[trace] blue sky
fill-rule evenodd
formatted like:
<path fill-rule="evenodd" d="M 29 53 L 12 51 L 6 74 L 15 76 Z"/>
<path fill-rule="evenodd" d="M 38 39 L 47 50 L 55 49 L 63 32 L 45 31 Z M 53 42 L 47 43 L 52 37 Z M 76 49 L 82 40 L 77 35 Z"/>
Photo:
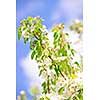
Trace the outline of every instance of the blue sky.
<path fill-rule="evenodd" d="M 35 17 L 36 16 L 41 16 L 41 17 L 46 20 L 42 23 L 46 25 L 48 29 L 52 27 L 52 25 L 59 23 L 65 22 L 66 26 L 69 26 L 73 20 L 78 19 L 83 19 L 83 1 L 81 0 L 16 0 L 16 29 L 17 29 L 21 20 L 28 17 L 29 16 Z M 28 98 L 31 99 L 30 95 L 29 94 L 29 86 L 32 79 L 32 70 L 31 72 L 32 68 L 30 69 L 31 64 L 34 64 L 29 60 L 30 48 L 29 50 L 29 46 L 28 42 L 25 46 L 22 40 L 22 38 L 19 42 L 16 36 L 16 75 L 16 95 L 18 96 L 21 90 L 25 90 L 26 93 Z M 38 78 L 34 78 L 33 76 L 33 81 L 31 82 L 37 81 L 38 83 Z M 29 68 L 26 68 L 26 65 L 30 65 Z M 34 73 L 34 68 L 33 70 L 33 75 Z M 28 69 L 29 71 L 27 71 Z M 17 36 L 17 33 L 16 34 Z"/>

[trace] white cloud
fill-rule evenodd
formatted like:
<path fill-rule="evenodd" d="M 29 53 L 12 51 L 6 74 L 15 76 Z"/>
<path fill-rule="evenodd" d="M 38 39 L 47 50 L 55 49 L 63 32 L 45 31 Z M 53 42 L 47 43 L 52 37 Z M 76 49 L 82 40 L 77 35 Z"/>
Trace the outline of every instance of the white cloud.
<path fill-rule="evenodd" d="M 49 31 L 48 38 L 50 42 L 50 46 L 52 46 L 54 38 L 53 40 L 53 37 L 54 33 Z"/>
<path fill-rule="evenodd" d="M 82 16 L 83 11 L 82 10 L 83 4 L 83 0 L 59 0 L 58 4 L 57 4 L 52 16 L 52 21 L 56 22 L 55 21 L 57 22 L 58 21 L 62 18 L 63 18 L 68 21 L 66 21 L 67 23 L 68 24 L 72 21 L 80 17 L 81 16 Z"/>
<path fill-rule="evenodd" d="M 69 35 L 69 40 L 72 44 L 72 48 L 74 48 L 77 52 L 78 54 L 82 55 L 83 55 L 83 40 L 78 37 L 81 36 L 73 31 L 69 31 L 67 28 L 66 31 Z M 80 55 L 78 55 L 78 56 L 79 56 Z"/>
<path fill-rule="evenodd" d="M 39 71 L 38 66 L 35 60 L 31 60 L 31 56 L 30 58 L 31 54 L 31 51 L 26 57 L 21 60 L 21 66 L 29 81 L 29 87 L 34 84 L 35 85 L 39 86 L 39 88 L 40 88 L 42 80 L 39 76 Z"/>

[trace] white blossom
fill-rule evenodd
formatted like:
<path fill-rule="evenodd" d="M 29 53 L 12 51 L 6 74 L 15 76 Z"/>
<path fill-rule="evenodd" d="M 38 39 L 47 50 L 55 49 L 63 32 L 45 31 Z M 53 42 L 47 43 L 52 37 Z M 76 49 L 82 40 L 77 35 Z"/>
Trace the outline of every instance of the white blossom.
<path fill-rule="evenodd" d="M 76 24 L 80 24 L 80 20 L 77 19 L 73 22 Z"/>

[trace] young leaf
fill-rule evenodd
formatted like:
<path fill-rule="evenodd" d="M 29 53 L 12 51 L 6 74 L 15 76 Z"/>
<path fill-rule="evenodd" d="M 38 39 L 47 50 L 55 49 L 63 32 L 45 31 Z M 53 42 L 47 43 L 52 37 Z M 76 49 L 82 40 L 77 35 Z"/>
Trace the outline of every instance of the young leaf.
<path fill-rule="evenodd" d="M 40 100 L 44 100 L 44 98 L 40 98 Z"/>
<path fill-rule="evenodd" d="M 21 27 L 19 27 L 17 31 L 18 31 L 18 40 L 20 40 L 22 34 L 21 29 Z"/>
<path fill-rule="evenodd" d="M 24 38 L 24 42 L 26 45 L 26 42 L 30 39 L 26 37 Z"/>
<path fill-rule="evenodd" d="M 54 34 L 54 39 L 56 40 L 58 37 L 58 33 L 56 31 Z"/>
<path fill-rule="evenodd" d="M 51 86 L 52 91 L 56 92 L 56 89 L 52 87 Z"/>
<path fill-rule="evenodd" d="M 68 45 L 68 50 L 70 50 L 70 45 L 68 43 L 67 47 Z"/>
<path fill-rule="evenodd" d="M 35 51 L 34 49 L 31 55 L 31 59 L 33 59 L 35 55 Z"/>
<path fill-rule="evenodd" d="M 46 82 L 43 82 L 42 85 L 43 88 L 46 88 Z"/>
<path fill-rule="evenodd" d="M 73 74 L 71 75 L 72 79 L 74 79 L 78 76 L 75 74 Z"/>
<path fill-rule="evenodd" d="M 71 31 L 75 29 L 74 28 L 72 24 L 69 28 Z"/>
<path fill-rule="evenodd" d="M 54 85 L 56 85 L 56 79 L 52 80 L 54 79 L 51 79 L 51 83 Z"/>
<path fill-rule="evenodd" d="M 58 93 L 59 95 L 63 93 L 64 89 L 64 87 L 61 87 L 58 91 Z"/>
<path fill-rule="evenodd" d="M 74 57 L 75 51 L 74 49 L 73 49 L 71 49 L 71 52 Z"/>
<path fill-rule="evenodd" d="M 39 76 L 41 76 L 41 75 L 43 71 L 44 70 L 40 70 Z"/>
<path fill-rule="evenodd" d="M 80 66 L 78 62 L 77 61 L 73 63 L 75 64 L 79 67 Z"/>
<path fill-rule="evenodd" d="M 55 70 L 57 77 L 59 75 L 59 71 L 56 65 L 54 69 Z"/>
<path fill-rule="evenodd" d="M 49 99 L 46 95 L 45 100 L 50 100 L 50 97 Z"/>
<path fill-rule="evenodd" d="M 43 91 L 42 93 L 45 93 L 46 95 L 47 91 L 47 83 L 45 82 L 42 83 Z"/>
<path fill-rule="evenodd" d="M 30 22 L 32 22 L 33 18 L 30 16 L 28 16 L 27 20 Z"/>

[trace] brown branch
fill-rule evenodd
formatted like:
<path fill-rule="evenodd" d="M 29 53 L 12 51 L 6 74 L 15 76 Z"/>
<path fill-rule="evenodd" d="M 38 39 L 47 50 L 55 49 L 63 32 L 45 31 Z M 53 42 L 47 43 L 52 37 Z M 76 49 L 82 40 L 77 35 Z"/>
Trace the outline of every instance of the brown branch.
<path fill-rule="evenodd" d="M 49 74 L 48 76 L 47 83 L 48 87 L 47 90 L 48 88 L 48 93 L 50 93 L 50 90 L 49 83 L 50 85 L 49 80 Z"/>
<path fill-rule="evenodd" d="M 66 80 L 65 76 L 63 74 L 60 70 L 61 69 L 58 69 L 62 77 Z M 53 63 L 53 59 L 50 57 L 52 56 L 48 56 L 52 61 Z"/>
<path fill-rule="evenodd" d="M 51 60 L 53 63 L 53 58 L 52 60 L 51 56 L 48 56 Z"/>
<path fill-rule="evenodd" d="M 59 70 L 60 73 L 62 77 L 66 80 L 66 79 L 62 72 Z"/>
<path fill-rule="evenodd" d="M 39 39 L 35 33 L 35 38 L 38 40 Z"/>

